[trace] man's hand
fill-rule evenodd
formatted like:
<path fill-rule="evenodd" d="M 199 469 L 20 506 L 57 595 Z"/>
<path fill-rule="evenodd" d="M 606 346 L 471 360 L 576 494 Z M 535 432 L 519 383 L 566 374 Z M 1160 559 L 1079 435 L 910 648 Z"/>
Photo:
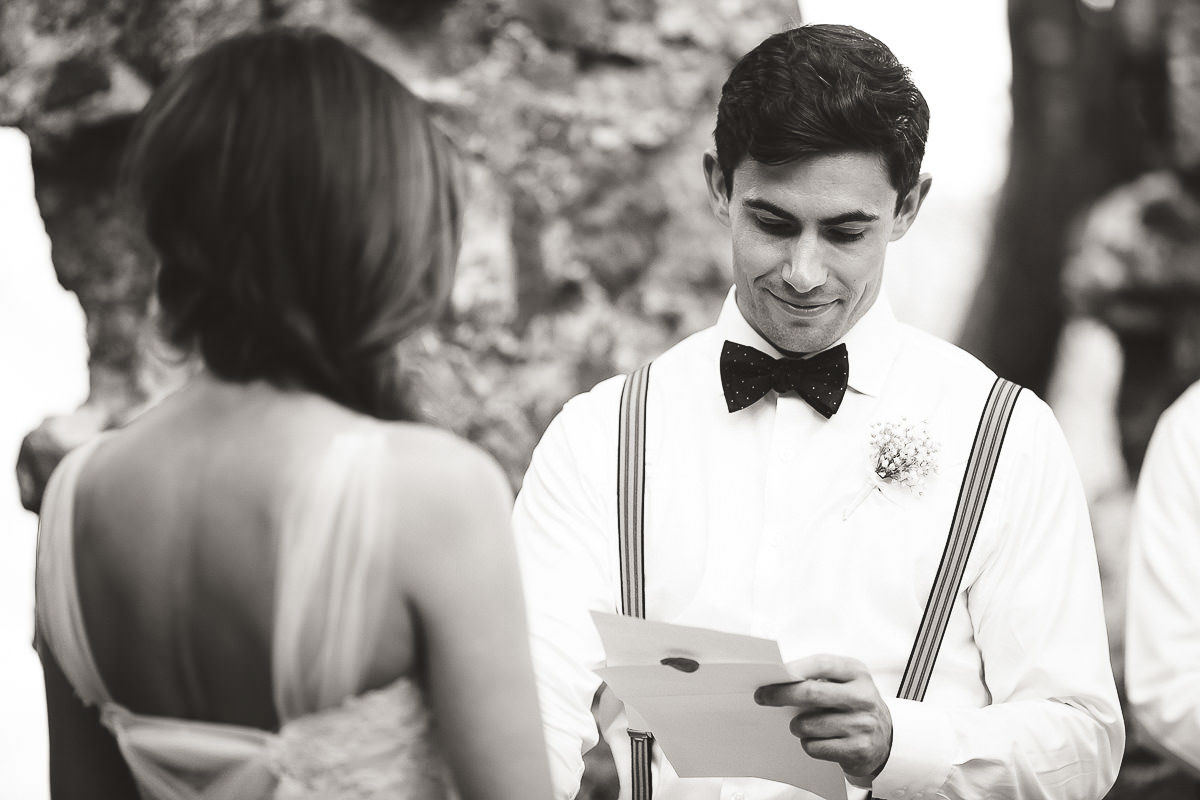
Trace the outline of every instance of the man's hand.
<path fill-rule="evenodd" d="M 855 659 L 832 655 L 814 655 L 788 664 L 787 668 L 798 682 L 759 687 L 755 695 L 756 702 L 763 705 L 793 707 L 799 710 L 790 725 L 793 734 L 801 739 L 804 750 L 814 758 L 837 762 L 853 783 L 865 786 L 881 771 L 889 756 L 892 742 L 892 722 L 890 713 L 865 665 Z"/>

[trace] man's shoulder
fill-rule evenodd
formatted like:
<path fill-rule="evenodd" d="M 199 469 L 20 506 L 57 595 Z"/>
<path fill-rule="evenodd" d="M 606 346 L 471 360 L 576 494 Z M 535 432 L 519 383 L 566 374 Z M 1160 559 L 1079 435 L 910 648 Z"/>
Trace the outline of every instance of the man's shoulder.
<path fill-rule="evenodd" d="M 573 424 L 594 425 L 601 418 L 615 414 L 615 410 L 618 406 L 620 396 L 628 374 L 622 373 L 602 380 L 591 388 L 572 397 L 566 401 L 559 416 L 563 422 Z"/>
<path fill-rule="evenodd" d="M 688 380 L 700 372 L 696 367 L 710 362 L 715 366 L 715 358 L 710 358 L 710 351 L 713 351 L 714 329 L 710 327 L 690 335 L 650 361 L 652 381 L 657 391 L 664 383 L 674 384 Z M 622 373 L 602 380 L 590 389 L 572 397 L 563 408 L 572 417 L 584 417 L 597 414 L 611 416 L 619 406 L 620 398 L 628 373 Z"/>
<path fill-rule="evenodd" d="M 998 377 L 995 372 L 973 355 L 953 344 L 921 330 L 903 324 L 904 344 L 896 360 L 889 383 L 898 387 L 906 405 L 918 416 L 936 420 L 948 438 L 947 447 L 957 458 L 965 459 L 990 393 Z M 1046 402 L 1030 389 L 1022 388 L 1009 422 L 1004 451 L 1011 456 L 1031 454 L 1045 449 L 1065 446 L 1065 440 L 1054 414 Z"/>
<path fill-rule="evenodd" d="M 1195 463 L 1200 460 L 1200 381 L 1185 390 L 1159 417 L 1147 450 L 1146 462 L 1173 463 L 1172 470 L 1178 470 L 1180 463 Z"/>
<path fill-rule="evenodd" d="M 621 373 L 602 380 L 589 389 L 569 398 L 552 421 L 542 439 L 552 438 L 565 444 L 579 458 L 593 456 L 603 463 L 615 457 L 620 419 L 620 398 L 629 373 Z M 708 328 L 685 338 L 651 361 L 651 417 L 662 422 L 656 414 L 676 396 L 699 391 L 698 384 L 711 379 L 719 393 L 720 387 L 712 342 L 714 338 L 713 328 Z M 657 433 L 662 425 L 651 423 L 651 428 Z M 713 365 L 711 372 L 702 368 L 707 362 Z"/>
<path fill-rule="evenodd" d="M 897 360 L 896 368 L 909 375 L 916 375 L 927 381 L 933 381 L 932 386 L 961 385 L 974 389 L 989 388 L 998 376 L 976 357 L 960 347 L 921 329 L 901 323 L 904 345 Z"/>
<path fill-rule="evenodd" d="M 1161 416 L 1159 425 L 1166 428 L 1185 430 L 1195 436 L 1200 436 L 1200 382 L 1196 382 L 1187 388 L 1167 409 Z"/>
<path fill-rule="evenodd" d="M 903 325 L 906 344 L 895 368 L 915 379 L 907 382 L 938 390 L 949 402 L 966 402 L 982 411 L 982 398 L 986 398 L 999 375 L 976 357 L 962 348 L 934 335 L 908 325 Z M 1022 387 L 1018 402 L 1016 419 L 1024 417 L 1054 420 L 1054 415 L 1047 403 L 1032 390 Z"/>

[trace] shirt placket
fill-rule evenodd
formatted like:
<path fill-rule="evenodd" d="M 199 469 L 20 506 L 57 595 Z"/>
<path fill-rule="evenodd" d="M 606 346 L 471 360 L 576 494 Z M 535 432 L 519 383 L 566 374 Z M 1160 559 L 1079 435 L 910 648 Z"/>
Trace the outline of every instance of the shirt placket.
<path fill-rule="evenodd" d="M 818 417 L 801 399 L 788 395 L 779 398 L 776 406 L 774 427 L 766 457 L 767 461 L 763 491 L 763 534 L 757 558 L 753 588 L 753 628 L 755 634 L 775 638 L 780 635 L 779 624 L 784 615 L 785 589 L 789 581 L 799 579 L 795 573 L 796 565 L 787 563 L 786 554 L 795 550 L 786 544 L 803 524 L 802 509 L 806 507 L 804 495 L 809 482 L 803 472 L 803 443 L 807 431 Z"/>

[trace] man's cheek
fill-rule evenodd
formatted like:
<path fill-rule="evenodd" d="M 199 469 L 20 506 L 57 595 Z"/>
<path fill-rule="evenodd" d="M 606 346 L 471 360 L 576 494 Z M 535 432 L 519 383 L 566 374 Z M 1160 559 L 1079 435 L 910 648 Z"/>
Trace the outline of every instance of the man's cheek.
<path fill-rule="evenodd" d="M 740 243 L 735 253 L 735 261 L 740 271 L 750 276 L 757 277 L 767 274 L 776 268 L 780 260 L 778 243 L 763 240 L 748 236 Z"/>

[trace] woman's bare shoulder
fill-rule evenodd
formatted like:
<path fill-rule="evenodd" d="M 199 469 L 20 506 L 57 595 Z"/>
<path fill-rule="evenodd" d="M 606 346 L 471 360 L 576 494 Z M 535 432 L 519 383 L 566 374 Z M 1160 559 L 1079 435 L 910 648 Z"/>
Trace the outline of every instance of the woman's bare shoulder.
<path fill-rule="evenodd" d="M 410 423 L 388 423 L 385 428 L 386 456 L 382 459 L 383 479 L 394 487 L 392 509 L 402 523 L 399 528 L 425 540 L 434 535 L 444 543 L 448 540 L 493 535 L 497 529 L 506 529 L 512 505 L 512 491 L 501 467 L 493 457 L 480 447 L 450 432 L 427 425 Z"/>
<path fill-rule="evenodd" d="M 484 449 L 452 432 L 429 424 L 414 422 L 378 422 L 379 426 L 395 454 L 402 457 L 407 455 L 420 460 L 433 459 L 439 465 L 450 468 L 459 467 L 467 469 L 485 464 L 496 465 L 495 460 Z"/>
<path fill-rule="evenodd" d="M 463 499 L 457 492 L 474 487 L 482 490 L 495 491 L 501 487 L 508 493 L 508 483 L 500 466 L 493 456 L 477 445 L 446 430 L 419 423 L 387 423 L 386 430 L 388 459 L 386 468 L 393 474 L 407 478 L 413 487 L 420 487 L 438 496 L 448 494 Z"/>

